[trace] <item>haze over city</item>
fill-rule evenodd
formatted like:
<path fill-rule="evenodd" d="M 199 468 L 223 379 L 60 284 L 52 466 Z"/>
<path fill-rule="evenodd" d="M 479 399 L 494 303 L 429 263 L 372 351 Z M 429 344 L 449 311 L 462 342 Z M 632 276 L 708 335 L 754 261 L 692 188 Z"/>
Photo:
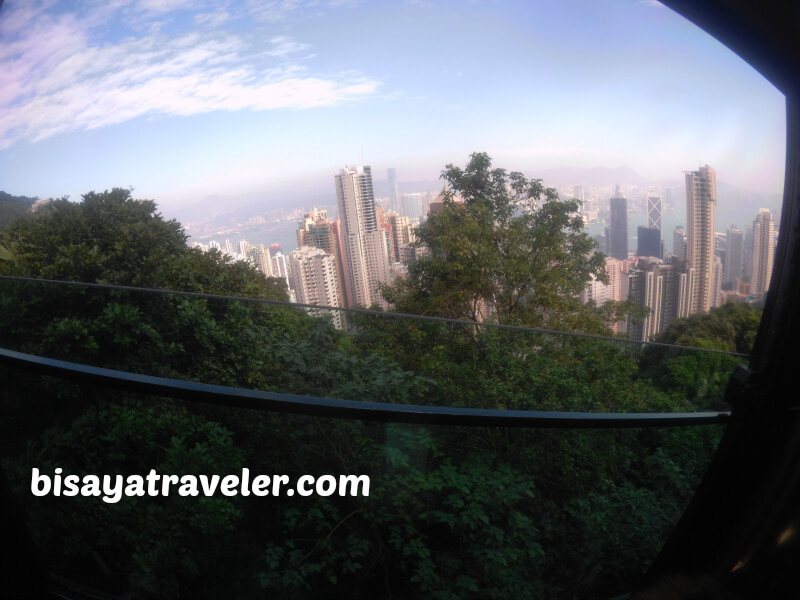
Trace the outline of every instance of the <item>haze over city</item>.
<path fill-rule="evenodd" d="M 264 208 L 311 205 L 304 197 L 327 192 L 334 203 L 333 176 L 344 164 L 370 163 L 378 186 L 388 166 L 397 168 L 400 181 L 435 181 L 446 163 L 464 164 L 472 151 L 487 151 L 495 165 L 534 176 L 561 168 L 627 167 L 648 181 L 681 181 L 682 171 L 713 164 L 721 183 L 743 191 L 776 194 L 782 191 L 785 144 L 784 96 L 729 50 L 658 2 L 365 2 L 356 1 L 255 3 L 137 0 L 62 2 L 10 0 L 0 13 L 0 188 L 16 195 L 78 198 L 87 191 L 130 185 L 137 197 L 156 199 L 164 215 L 173 216 L 207 197 L 257 199 Z"/>

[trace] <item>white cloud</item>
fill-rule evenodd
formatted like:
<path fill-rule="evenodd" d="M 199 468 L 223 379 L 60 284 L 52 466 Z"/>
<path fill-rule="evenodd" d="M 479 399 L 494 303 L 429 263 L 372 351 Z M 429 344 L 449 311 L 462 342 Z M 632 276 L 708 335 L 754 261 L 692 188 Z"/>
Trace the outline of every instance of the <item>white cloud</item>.
<path fill-rule="evenodd" d="M 258 20 L 267 21 L 278 21 L 299 13 L 304 8 L 309 7 L 314 9 L 317 3 L 300 0 L 247 0 L 247 9 L 250 15 Z"/>
<path fill-rule="evenodd" d="M 311 47 L 286 36 L 272 37 L 267 48 L 256 48 L 242 36 L 192 32 L 170 39 L 155 34 L 106 44 L 90 39 L 97 22 L 65 13 L 54 17 L 31 8 L 19 10 L 14 14 L 16 35 L 0 43 L 0 148 L 6 148 L 21 140 L 40 140 L 69 131 L 86 130 L 122 123 L 141 116 L 195 115 L 214 111 L 300 109 L 340 104 L 374 94 L 380 83 L 353 72 L 314 74 L 301 65 L 286 63 L 288 56 Z M 146 0 L 147 6 L 166 10 L 167 5 L 182 7 L 190 3 Z"/>
<path fill-rule="evenodd" d="M 309 49 L 311 45 L 295 42 L 291 37 L 283 36 L 271 38 L 270 43 L 273 47 L 265 53 L 271 56 L 284 56 Z"/>
<path fill-rule="evenodd" d="M 208 26 L 212 28 L 217 28 L 229 21 L 231 17 L 230 13 L 223 11 L 218 12 L 200 13 L 194 16 L 194 22 L 199 25 Z"/>
<path fill-rule="evenodd" d="M 177 10 L 194 9 L 202 7 L 206 3 L 201 0 L 138 0 L 136 4 L 137 9 L 150 13 L 159 14 L 172 12 Z"/>

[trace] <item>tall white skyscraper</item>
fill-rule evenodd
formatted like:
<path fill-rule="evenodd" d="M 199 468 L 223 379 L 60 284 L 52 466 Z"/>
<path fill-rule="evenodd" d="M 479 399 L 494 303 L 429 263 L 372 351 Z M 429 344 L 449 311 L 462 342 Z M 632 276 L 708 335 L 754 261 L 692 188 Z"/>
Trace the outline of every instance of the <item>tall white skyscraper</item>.
<path fill-rule="evenodd" d="M 689 313 L 706 312 L 717 304 L 717 296 L 714 275 L 714 228 L 716 197 L 716 188 L 715 171 L 707 165 L 696 171 L 686 173 L 687 237 L 686 255 L 687 267 L 695 270 L 694 286 L 689 291 Z"/>
<path fill-rule="evenodd" d="M 390 280 L 389 242 L 387 232 L 378 226 L 376 215 L 370 166 L 351 166 L 340 170 L 335 180 L 341 229 L 343 259 L 348 297 L 347 306 L 359 305 L 368 306 L 374 303 L 387 307 L 378 289 L 380 283 L 388 284 Z"/>
<path fill-rule="evenodd" d="M 764 295 L 769 288 L 773 266 L 775 243 L 775 236 L 774 223 L 771 212 L 767 209 L 761 208 L 753 224 L 753 261 L 751 281 L 751 293 L 755 298 Z"/>
<path fill-rule="evenodd" d="M 286 281 L 287 287 L 291 288 L 288 276 L 288 270 L 285 256 L 280 251 L 276 251 L 274 255 L 271 258 L 271 265 L 273 277 L 283 278 Z"/>
<path fill-rule="evenodd" d="M 336 259 L 319 248 L 303 246 L 288 254 L 289 285 L 295 292 L 296 301 L 301 304 L 309 304 L 325 306 L 341 306 L 341 296 L 338 284 Z M 340 311 L 330 311 L 334 326 L 341 329 L 342 323 Z"/>

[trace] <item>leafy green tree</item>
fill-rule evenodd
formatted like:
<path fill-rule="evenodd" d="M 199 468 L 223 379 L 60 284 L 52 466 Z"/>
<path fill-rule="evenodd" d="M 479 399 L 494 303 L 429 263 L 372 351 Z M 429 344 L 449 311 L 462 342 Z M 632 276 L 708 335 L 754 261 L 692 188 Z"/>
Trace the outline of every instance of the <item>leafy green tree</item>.
<path fill-rule="evenodd" d="M 640 363 L 641 376 L 654 382 L 658 388 L 689 401 L 689 410 L 713 409 L 729 409 L 723 400 L 723 393 L 729 377 L 736 365 L 746 363 L 746 358 L 720 354 L 649 346 L 645 350 Z M 686 346 L 744 354 L 751 352 L 760 321 L 761 310 L 746 304 L 729 303 L 705 313 L 694 314 L 687 318 L 672 321 L 667 329 L 657 336 L 656 341 L 681 346 Z"/>
<path fill-rule="evenodd" d="M 219 253 L 205 253 L 186 247 L 186 236 L 177 221 L 164 219 L 157 211 L 153 200 L 132 200 L 130 190 L 116 188 L 102 193 L 88 192 L 79 203 L 62 199 L 53 201 L 27 219 L 18 220 L 0 235 L 0 244 L 14 249 L 12 259 L 0 260 L 0 274 L 88 282 L 176 289 L 286 299 L 286 294 L 278 280 L 267 280 L 242 262 L 230 268 Z"/>
<path fill-rule="evenodd" d="M 14 196 L 3 191 L 0 191 L 0 230 L 4 229 L 15 220 L 28 214 L 32 206 L 39 199 L 22 196 Z"/>
<path fill-rule="evenodd" d="M 82 473 L 234 473 L 244 465 L 259 473 L 372 475 L 370 497 L 131 499 L 99 507 L 96 499 L 28 502 L 28 515 L 57 570 L 98 573 L 89 583 L 112 581 L 112 590 L 143 598 L 216 597 L 429 597 L 436 598 L 583 597 L 625 590 L 644 569 L 688 499 L 714 444 L 714 433 L 655 431 L 558 431 L 392 425 L 208 407 L 72 384 L 58 379 L 13 373 L 2 388 L 5 417 L 0 423 L 0 445 L 13 486 L 26 500 L 31 466 Z M 684 400 L 639 374 L 638 354 L 611 342 L 478 327 L 475 319 L 602 331 L 605 317 L 592 307 L 582 308 L 574 298 L 591 274 L 601 275 L 602 258 L 578 227 L 574 202 L 563 203 L 538 183 L 492 168 L 486 155 L 475 155 L 466 170 L 447 168 L 451 196 L 444 211 L 420 229 L 431 256 L 418 261 L 407 281 L 385 291 L 398 308 L 463 319 L 458 325 L 351 315 L 352 332 L 341 332 L 295 308 L 117 290 L 112 291 L 0 281 L 0 343 L 17 349 L 119 369 L 257 389 L 386 402 L 531 409 L 647 411 L 683 408 Z M 244 264 L 227 264 L 219 254 L 190 251 L 178 224 L 159 217 L 153 203 L 132 200 L 126 190 L 87 195 L 82 203 L 59 202 L 10 227 L 0 241 L 15 249 L 0 265 L 1 273 L 285 299 L 282 288 Z"/>
<path fill-rule="evenodd" d="M 588 236 L 578 215 L 578 200 L 560 201 L 554 189 L 544 187 L 540 180 L 528 180 L 520 173 L 492 167 L 490 158 L 485 153 L 474 153 L 464 170 L 449 164 L 442 174 L 445 184 L 444 211 L 433 215 L 416 230 L 417 244 L 428 252 L 409 267 L 409 274 L 385 291 L 385 296 L 398 311 L 471 320 L 555 327 L 571 327 L 581 320 L 577 317 L 588 310 L 576 299 L 592 275 L 605 281 L 603 254 L 596 252 L 596 242 Z"/>

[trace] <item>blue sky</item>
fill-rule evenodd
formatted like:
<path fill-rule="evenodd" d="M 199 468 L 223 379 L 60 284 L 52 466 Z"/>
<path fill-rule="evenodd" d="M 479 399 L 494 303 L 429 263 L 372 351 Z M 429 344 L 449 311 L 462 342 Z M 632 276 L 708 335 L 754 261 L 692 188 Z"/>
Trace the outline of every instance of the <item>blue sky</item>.
<path fill-rule="evenodd" d="M 446 163 L 464 164 L 472 151 L 488 151 L 497 166 L 527 172 L 556 167 L 627 166 L 652 179 L 676 179 L 702 162 L 715 167 L 718 179 L 746 190 L 774 193 L 782 190 L 785 149 L 784 97 L 732 52 L 668 9 L 652 1 L 622 0 L 494 1 L 288 0 L 231 2 L 192 0 L 7 0 L 0 12 L 0 188 L 14 194 L 77 197 L 86 191 L 133 186 L 135 196 L 154 198 L 166 210 L 215 194 L 241 194 L 265 189 L 265 205 L 282 205 L 266 190 L 330 179 L 344 165 L 358 162 L 361 152 L 379 179 L 387 167 L 397 167 L 400 180 L 435 179 Z"/>

